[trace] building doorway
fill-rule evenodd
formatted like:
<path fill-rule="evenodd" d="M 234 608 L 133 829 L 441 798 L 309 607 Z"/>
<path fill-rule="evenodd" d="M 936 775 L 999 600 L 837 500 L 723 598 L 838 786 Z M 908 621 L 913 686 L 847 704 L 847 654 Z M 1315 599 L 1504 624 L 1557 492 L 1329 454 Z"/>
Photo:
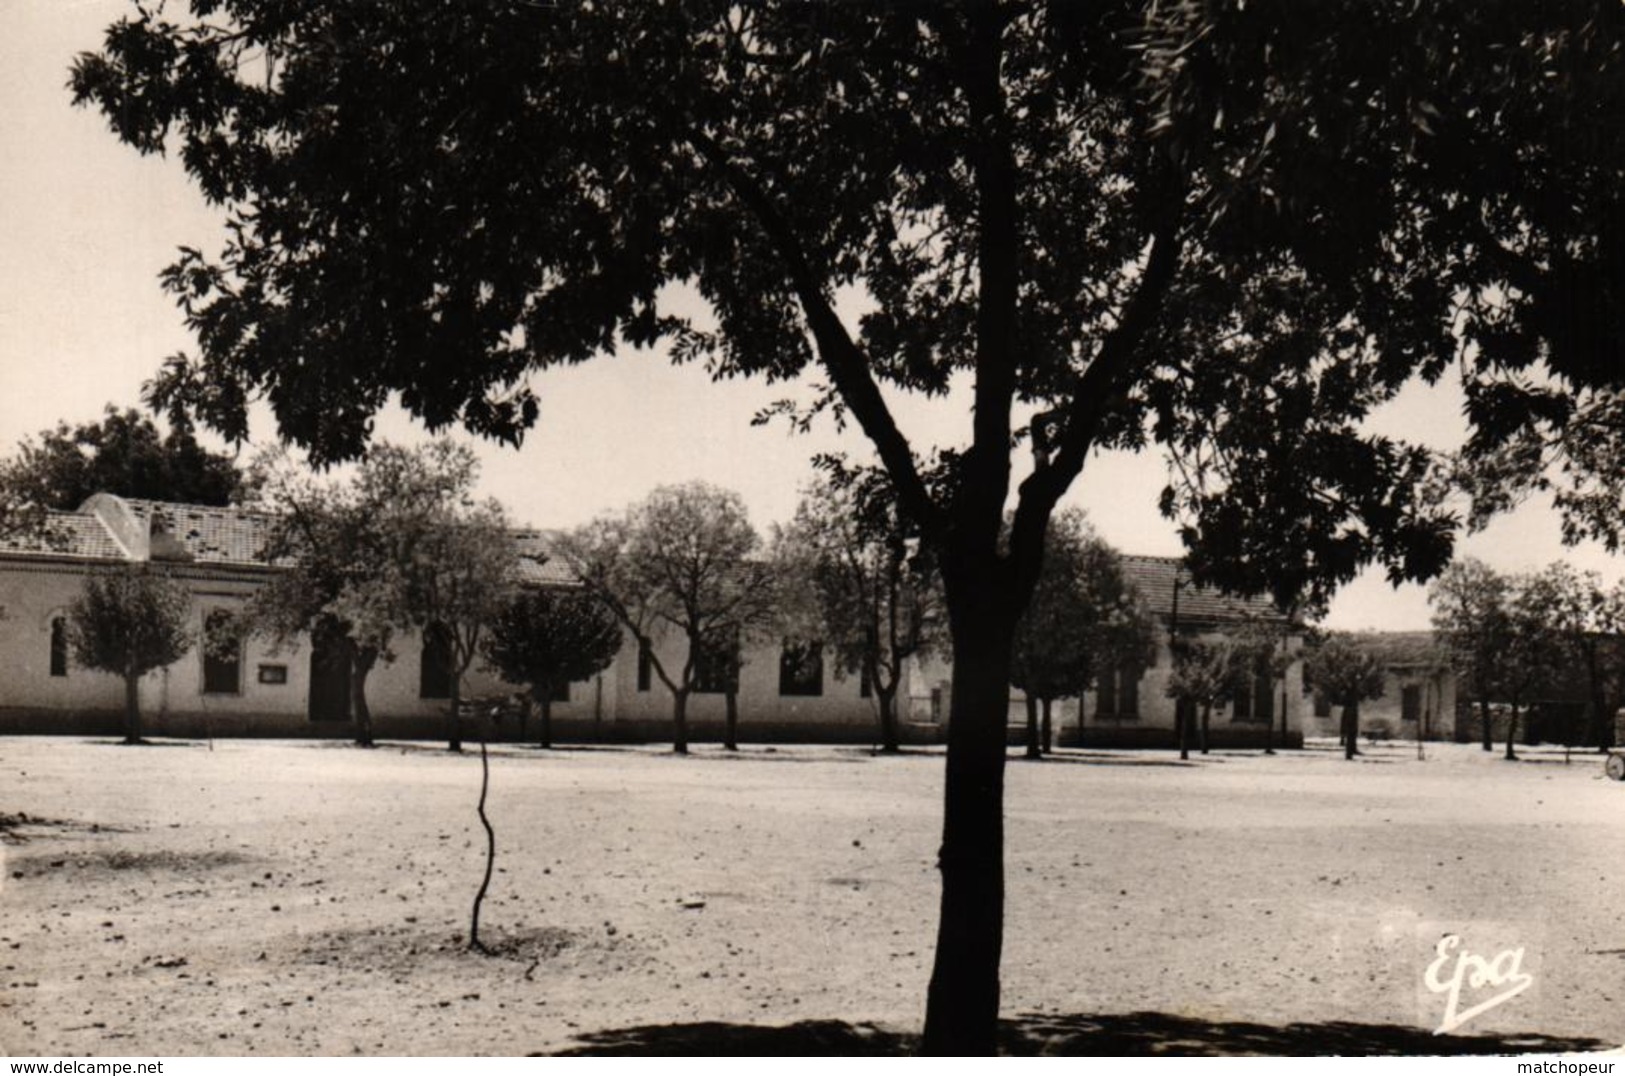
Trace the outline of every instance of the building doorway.
<path fill-rule="evenodd" d="M 318 635 L 314 641 L 310 659 L 309 715 L 312 722 L 345 722 L 351 718 L 349 685 L 350 665 L 348 648 L 342 639 Z"/>

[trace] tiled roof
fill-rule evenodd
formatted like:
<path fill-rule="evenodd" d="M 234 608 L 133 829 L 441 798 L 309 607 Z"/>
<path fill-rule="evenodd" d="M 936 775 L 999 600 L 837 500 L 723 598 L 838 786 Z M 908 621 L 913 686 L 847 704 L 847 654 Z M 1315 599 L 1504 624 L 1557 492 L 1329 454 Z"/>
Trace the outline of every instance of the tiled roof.
<path fill-rule="evenodd" d="M 264 546 L 276 519 L 272 514 L 235 507 L 214 507 L 124 498 L 99 493 L 74 512 L 51 512 L 48 535 L 17 535 L 0 541 L 0 556 L 113 560 L 173 560 L 231 568 L 278 566 L 264 557 Z M 537 585 L 572 585 L 575 581 L 562 562 L 550 556 L 555 533 L 530 529 L 514 531 L 521 582 Z M 154 516 L 162 527 L 153 529 Z"/>
<path fill-rule="evenodd" d="M 80 559 L 122 559 L 126 554 L 98 517 L 92 513 L 52 511 L 47 513 L 46 533 L 13 534 L 0 540 L 0 552 L 27 556 L 66 557 Z"/>
<path fill-rule="evenodd" d="M 1430 667 L 1447 663 L 1447 652 L 1431 631 L 1365 631 L 1352 633 L 1352 639 L 1361 649 L 1371 653 L 1387 667 Z"/>
<path fill-rule="evenodd" d="M 1165 618 L 1172 615 L 1174 608 L 1174 587 L 1178 583 L 1178 614 L 1181 622 L 1211 622 L 1250 619 L 1281 619 L 1281 612 L 1268 597 L 1245 598 L 1227 595 L 1213 588 L 1195 586 L 1182 560 L 1175 558 L 1126 555 L 1121 558 L 1126 577 L 1138 590 L 1153 614 Z"/>
<path fill-rule="evenodd" d="M 564 565 L 563 561 L 552 556 L 550 547 L 557 533 L 537 530 L 522 530 L 515 533 L 515 542 L 520 558 L 519 576 L 522 582 L 534 585 L 573 585 L 577 581 Z"/>
<path fill-rule="evenodd" d="M 124 498 L 124 502 L 139 521 L 150 527 L 154 514 L 160 518 L 164 530 L 180 543 L 193 562 L 208 564 L 264 566 L 263 548 L 275 519 L 270 515 L 234 507 L 217 507 L 170 503 Z"/>

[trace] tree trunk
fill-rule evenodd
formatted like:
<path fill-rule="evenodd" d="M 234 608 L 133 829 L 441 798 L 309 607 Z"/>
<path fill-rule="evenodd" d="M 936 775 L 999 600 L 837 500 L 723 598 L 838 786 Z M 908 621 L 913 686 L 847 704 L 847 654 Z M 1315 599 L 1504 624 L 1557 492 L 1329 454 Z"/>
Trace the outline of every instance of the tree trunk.
<path fill-rule="evenodd" d="M 550 687 L 543 690 L 535 701 L 539 708 L 538 747 L 550 750 L 553 746 L 553 733 L 551 719 L 552 691 Z"/>
<path fill-rule="evenodd" d="M 688 740 L 686 718 L 686 707 L 689 692 L 686 688 L 673 692 L 673 721 L 674 725 L 673 750 L 675 754 L 684 755 L 688 754 Z"/>
<path fill-rule="evenodd" d="M 139 686 L 140 674 L 132 671 L 127 671 L 125 675 L 125 735 L 123 743 L 127 745 L 135 745 L 142 743 L 139 697 Z"/>
<path fill-rule="evenodd" d="M 939 923 L 921 1051 L 934 1056 L 992 1055 L 996 1049 L 1004 902 L 1003 853 L 1003 790 L 1013 616 L 1005 616 L 998 603 L 1007 598 L 988 585 L 965 584 L 982 591 L 977 602 L 964 602 L 953 619 L 953 660 L 945 786 L 943 839 L 939 854 L 942 889 Z"/>
<path fill-rule="evenodd" d="M 461 703 L 460 676 L 452 676 L 448 731 L 448 751 L 460 753 L 462 749 L 461 724 Z"/>
<path fill-rule="evenodd" d="M 1025 757 L 1029 759 L 1041 759 L 1039 736 L 1038 700 L 1029 693 L 1025 693 L 1025 702 L 1026 719 L 1025 726 Z"/>
<path fill-rule="evenodd" d="M 1480 699 L 1482 746 L 1482 750 L 1486 752 L 1493 752 L 1491 711 L 1487 697 Z"/>
<path fill-rule="evenodd" d="M 725 695 L 725 723 L 724 746 L 725 750 L 737 752 L 738 698 L 736 691 L 727 691 Z"/>
<path fill-rule="evenodd" d="M 1179 753 L 1182 761 L 1189 759 L 1190 722 L 1194 708 L 1193 704 L 1187 700 L 1176 701 L 1176 730 Z"/>
<path fill-rule="evenodd" d="M 372 720 L 365 689 L 366 681 L 378 658 L 378 649 L 370 647 L 357 647 L 352 649 L 351 660 L 350 693 L 356 745 L 368 748 L 375 746 Z"/>
<path fill-rule="evenodd" d="M 1041 700 L 1041 749 L 1046 754 L 1052 752 L 1053 744 L 1052 700 L 1045 698 Z"/>
<path fill-rule="evenodd" d="M 1515 702 L 1511 709 L 1508 726 L 1506 733 L 1505 751 L 1504 756 L 1505 760 L 1513 761 L 1517 759 L 1514 749 L 1514 741 L 1519 720 L 1519 707 Z"/>
<path fill-rule="evenodd" d="M 1265 742 L 1263 752 L 1266 756 L 1275 754 L 1275 725 L 1273 719 L 1266 722 L 1265 733 Z M 1287 692 L 1283 674 L 1282 687 L 1279 699 L 1280 709 L 1284 724 L 1287 702 Z"/>
<path fill-rule="evenodd" d="M 900 752 L 900 738 L 895 706 L 895 687 L 885 691 L 876 686 L 875 691 L 878 705 L 881 748 L 882 753 L 893 754 Z"/>
<path fill-rule="evenodd" d="M 1200 732 L 1199 737 L 1200 753 L 1204 755 L 1209 753 L 1210 720 L 1212 708 L 1212 702 L 1204 702 L 1200 717 Z"/>
<path fill-rule="evenodd" d="M 1613 717 L 1606 691 L 1600 687 L 1594 691 L 1592 701 L 1592 711 L 1588 725 L 1588 738 L 1591 746 L 1595 746 L 1601 751 L 1606 751 L 1612 747 Z"/>
<path fill-rule="evenodd" d="M 1358 713 L 1358 703 L 1350 703 L 1343 706 L 1342 722 L 1344 729 L 1344 738 L 1345 758 L 1350 760 L 1360 754 L 1358 747 L 1359 722 Z"/>
<path fill-rule="evenodd" d="M 479 927 L 481 908 L 488 891 L 493 872 L 496 849 L 494 833 L 485 809 L 489 783 L 489 767 L 486 741 L 483 734 L 480 739 L 480 754 L 482 770 L 482 783 L 476 812 L 487 837 L 486 858 L 483 878 L 474 900 L 472 908 L 469 947 L 482 953 L 489 954 L 490 950 L 479 939 Z"/>

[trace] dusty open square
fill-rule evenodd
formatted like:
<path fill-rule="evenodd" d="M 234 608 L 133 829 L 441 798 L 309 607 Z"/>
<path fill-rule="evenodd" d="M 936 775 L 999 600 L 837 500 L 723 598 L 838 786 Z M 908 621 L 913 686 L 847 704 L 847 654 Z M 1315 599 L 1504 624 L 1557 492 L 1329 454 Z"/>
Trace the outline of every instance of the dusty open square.
<path fill-rule="evenodd" d="M 480 760 L 414 744 L 366 751 L 325 743 L 228 741 L 129 748 L 63 737 L 0 740 L 4 881 L 0 893 L 0 1051 L 25 1054 L 504 1054 L 577 1050 L 906 1050 L 922 1012 L 936 912 L 941 755 L 874 757 L 857 748 L 755 748 L 733 758 L 708 745 L 686 760 L 652 749 L 503 750 L 493 754 L 491 807 L 500 853 L 484 928 L 498 955 L 470 955 L 461 945 L 484 851 L 475 811 Z M 1182 766 L 1167 752 L 1062 752 L 1045 764 L 1010 761 L 1004 1006 L 1010 1050 L 1313 1052 L 1584 1047 L 1625 1042 L 1625 785 L 1604 780 L 1598 756 L 1532 750 L 1516 765 L 1466 746 L 1432 745 L 1421 763 L 1410 744 L 1385 744 L 1351 764 L 1326 747 L 1273 757 L 1227 752 Z M 1461 1029 L 1486 1039 L 1432 1038 L 1439 1002 L 1419 989 L 1440 923 L 1490 924 L 1500 943 L 1523 945 L 1534 986 Z"/>

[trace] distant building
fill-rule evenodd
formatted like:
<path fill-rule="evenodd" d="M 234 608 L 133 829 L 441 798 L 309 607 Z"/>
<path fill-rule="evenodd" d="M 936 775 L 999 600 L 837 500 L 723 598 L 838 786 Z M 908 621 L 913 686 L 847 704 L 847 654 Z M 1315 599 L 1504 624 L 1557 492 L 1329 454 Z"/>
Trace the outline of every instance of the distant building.
<path fill-rule="evenodd" d="M 17 538 L 0 544 L 0 653 L 8 657 L 9 674 L 0 685 L 0 733 L 114 734 L 122 727 L 123 687 L 118 677 L 74 666 L 67 644 L 67 609 L 89 575 L 138 569 L 162 570 L 192 589 L 194 629 L 200 637 L 281 569 L 261 555 L 273 518 L 247 510 L 159 503 L 97 494 L 74 512 L 52 513 L 59 542 Z M 304 638 L 282 647 L 251 637 L 223 655 L 199 645 L 174 665 L 144 677 L 140 688 L 144 729 L 155 736 L 344 737 L 351 732 L 344 663 Z M 1163 628 L 1151 660 L 1108 670 L 1090 693 L 1061 707 L 1056 734 L 1062 746 L 1172 746 L 1175 703 L 1165 695 L 1170 669 L 1169 632 L 1191 637 L 1221 633 L 1261 619 L 1285 626 L 1269 602 L 1229 598 L 1193 585 L 1176 559 L 1129 556 L 1124 567 Z M 740 735 L 745 741 L 874 742 L 877 705 L 862 677 L 843 673 L 817 644 L 747 647 L 739 680 Z M 556 737 L 657 742 L 671 736 L 671 699 L 645 655 L 630 640 L 609 668 L 589 681 L 570 685 L 553 706 Z M 401 633 L 393 645 L 396 661 L 376 667 L 366 683 L 377 738 L 437 739 L 445 735 L 450 684 L 445 648 L 430 634 Z M 1261 746 L 1270 728 L 1290 746 L 1302 740 L 1301 663 L 1293 660 L 1283 681 L 1262 676 L 1236 700 L 1214 712 L 1211 725 L 1214 746 Z M 905 742 L 941 742 L 946 732 L 951 672 L 941 661 L 910 662 L 898 695 L 900 726 Z M 722 684 L 702 671 L 687 710 L 692 741 L 718 739 L 725 719 Z M 534 585 L 573 585 L 569 575 L 548 556 L 546 535 L 523 530 L 514 534 L 522 581 Z M 517 691 L 477 664 L 465 681 L 465 698 Z M 684 642 L 676 637 L 655 639 L 654 647 L 668 668 L 680 662 Z M 1018 723 L 1024 711 L 1019 693 L 1013 693 L 1012 715 Z M 1302 638 L 1293 630 L 1284 644 L 1295 656 Z M 513 739 L 521 732 L 511 724 L 494 734 Z"/>
<path fill-rule="evenodd" d="M 9 655 L 10 670 L 0 687 L 0 733 L 114 734 L 122 728 L 123 687 L 116 676 L 75 666 L 68 648 L 67 609 L 89 575 L 143 568 L 161 570 L 192 589 L 194 630 L 200 637 L 221 614 L 237 609 L 280 567 L 261 556 L 272 518 L 247 510 L 159 503 L 99 494 L 74 511 L 51 513 L 58 540 L 16 539 L 0 544 L 0 654 Z M 347 736 L 351 729 L 345 665 L 306 638 L 279 648 L 253 637 L 223 657 L 198 646 L 176 663 L 143 678 L 140 691 L 144 730 L 155 736 Z M 761 646 L 748 651 L 740 676 L 741 736 L 748 740 L 872 741 L 876 720 L 873 700 L 859 676 L 839 677 L 819 647 Z M 671 732 L 671 698 L 636 645 L 627 645 L 608 669 L 590 681 L 571 684 L 553 704 L 555 736 L 625 741 L 667 739 Z M 395 639 L 396 661 L 374 668 L 366 688 L 377 738 L 435 738 L 445 735 L 450 692 L 448 656 L 436 637 L 406 632 Z M 524 530 L 514 536 L 522 583 L 569 586 L 574 582 L 547 553 L 543 534 Z M 687 706 L 692 738 L 699 741 L 719 735 L 725 713 L 721 685 L 702 678 Z M 463 687 L 468 698 L 518 691 L 475 664 Z M 655 646 L 668 667 L 680 662 L 681 640 L 657 639 Z M 914 740 L 935 741 L 939 729 L 912 729 Z M 493 732 L 504 739 L 521 735 L 512 724 Z"/>
<path fill-rule="evenodd" d="M 1455 738 L 1457 719 L 1457 679 L 1446 652 L 1436 644 L 1432 632 L 1365 632 L 1352 635 L 1359 647 L 1375 655 L 1384 669 L 1384 690 L 1380 697 L 1359 703 L 1359 718 L 1362 737 L 1443 740 Z M 1306 682 L 1303 689 L 1311 703 L 1304 727 L 1308 736 L 1340 736 L 1341 711 L 1322 693 Z"/>
<path fill-rule="evenodd" d="M 1182 638 L 1209 638 L 1239 631 L 1250 624 L 1265 623 L 1280 631 L 1291 659 L 1283 678 L 1273 678 L 1263 667 L 1230 703 L 1215 708 L 1210 717 L 1210 747 L 1261 747 L 1267 742 L 1293 747 L 1302 745 L 1305 701 L 1302 686 L 1302 633 L 1266 598 L 1236 598 L 1193 584 L 1180 559 L 1130 555 L 1122 557 L 1125 573 L 1161 628 L 1150 661 L 1130 662 L 1102 672 L 1081 699 L 1065 701 L 1053 715 L 1057 743 L 1062 746 L 1103 747 L 1171 747 L 1177 745 L 1176 702 L 1167 693 L 1173 666 L 1171 643 L 1175 631 Z M 950 699 L 951 668 L 935 661 L 912 677 L 909 713 L 915 726 L 945 723 Z M 1020 692 L 1013 692 L 1010 717 L 1011 739 L 1018 739 L 1025 720 L 1025 704 Z"/>

